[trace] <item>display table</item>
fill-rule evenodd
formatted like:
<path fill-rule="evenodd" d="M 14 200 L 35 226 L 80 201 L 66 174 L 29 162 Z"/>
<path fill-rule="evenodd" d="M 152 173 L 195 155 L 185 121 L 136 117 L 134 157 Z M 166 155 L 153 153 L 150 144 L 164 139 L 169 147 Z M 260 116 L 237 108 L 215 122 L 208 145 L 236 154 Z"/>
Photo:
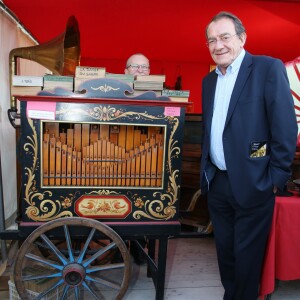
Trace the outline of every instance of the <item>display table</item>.
<path fill-rule="evenodd" d="M 276 197 L 276 200 L 271 230 L 266 250 L 266 254 L 262 274 L 260 292 L 261 299 L 274 291 L 275 287 L 275 280 L 291 280 L 300 279 L 300 201 L 300 197 L 296 193 L 291 197 Z"/>

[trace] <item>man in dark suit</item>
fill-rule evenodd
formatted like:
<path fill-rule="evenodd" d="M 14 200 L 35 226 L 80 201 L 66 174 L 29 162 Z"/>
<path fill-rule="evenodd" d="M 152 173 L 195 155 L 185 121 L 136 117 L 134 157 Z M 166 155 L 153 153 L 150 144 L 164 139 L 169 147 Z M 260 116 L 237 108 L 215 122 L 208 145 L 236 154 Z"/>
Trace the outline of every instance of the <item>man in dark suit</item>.
<path fill-rule="evenodd" d="M 231 13 L 221 12 L 213 18 L 206 28 L 207 45 L 213 59 L 217 66 L 215 71 L 210 72 L 203 80 L 202 89 L 203 121 L 203 138 L 201 168 L 201 187 L 203 193 L 208 192 L 208 206 L 214 230 L 221 280 L 225 290 L 224 300 L 257 300 L 259 283 L 265 247 L 272 219 L 276 191 L 283 188 L 290 176 L 290 168 L 296 148 L 297 127 L 293 101 L 284 64 L 280 60 L 265 56 L 254 56 L 244 50 L 246 39 L 245 29 L 241 21 Z"/>

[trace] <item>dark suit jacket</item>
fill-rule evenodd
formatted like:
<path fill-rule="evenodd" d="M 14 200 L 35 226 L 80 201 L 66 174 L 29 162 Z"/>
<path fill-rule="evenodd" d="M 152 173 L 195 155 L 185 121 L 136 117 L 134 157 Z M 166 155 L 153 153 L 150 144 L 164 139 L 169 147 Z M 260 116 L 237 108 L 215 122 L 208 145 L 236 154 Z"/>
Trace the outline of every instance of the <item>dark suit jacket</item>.
<path fill-rule="evenodd" d="M 269 195 L 273 187 L 283 188 L 290 176 L 290 167 L 295 154 L 297 135 L 297 126 L 294 105 L 284 64 L 280 60 L 265 56 L 254 56 L 246 52 L 231 97 L 223 135 L 223 146 L 228 175 L 234 196 L 242 207 L 250 207 L 258 204 Z M 211 72 L 203 79 L 202 88 L 203 138 L 201 166 L 201 184 L 202 192 L 205 193 L 209 187 L 208 183 L 214 176 L 214 169 L 209 160 L 210 135 L 217 76 L 216 72 Z M 266 144 L 267 148 L 267 154 L 261 157 L 250 157 L 255 143 Z"/>

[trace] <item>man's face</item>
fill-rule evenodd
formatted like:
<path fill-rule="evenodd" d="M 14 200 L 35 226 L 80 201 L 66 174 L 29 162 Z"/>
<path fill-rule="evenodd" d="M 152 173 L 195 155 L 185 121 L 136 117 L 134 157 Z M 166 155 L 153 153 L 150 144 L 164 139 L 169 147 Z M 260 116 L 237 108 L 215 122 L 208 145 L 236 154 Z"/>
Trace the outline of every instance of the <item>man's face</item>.
<path fill-rule="evenodd" d="M 236 33 L 235 27 L 233 21 L 227 18 L 224 18 L 211 23 L 208 27 L 207 32 L 207 40 L 210 53 L 214 61 L 220 68 L 223 74 L 225 74 L 227 68 L 238 56 L 242 50 L 246 40 L 246 33 L 242 33 L 239 37 Z"/>
<path fill-rule="evenodd" d="M 125 70 L 125 74 L 140 75 L 149 75 L 150 73 L 149 61 L 148 60 L 145 56 L 141 55 L 133 55 L 128 63 L 126 68 Z"/>

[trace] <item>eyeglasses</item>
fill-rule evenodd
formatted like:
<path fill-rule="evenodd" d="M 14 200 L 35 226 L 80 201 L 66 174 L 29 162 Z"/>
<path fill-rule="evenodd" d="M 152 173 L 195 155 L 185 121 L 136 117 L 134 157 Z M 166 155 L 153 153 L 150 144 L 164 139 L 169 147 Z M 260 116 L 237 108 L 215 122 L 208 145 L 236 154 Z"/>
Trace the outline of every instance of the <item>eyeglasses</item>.
<path fill-rule="evenodd" d="M 149 68 L 149 66 L 144 64 L 142 65 L 134 64 L 130 64 L 132 65 L 128 65 L 127 68 L 130 68 L 135 71 L 139 69 L 140 68 L 145 71 L 147 71 Z"/>
<path fill-rule="evenodd" d="M 207 46 L 210 47 L 214 47 L 216 45 L 217 41 L 221 41 L 221 42 L 226 44 L 227 43 L 235 36 L 238 35 L 237 33 L 233 35 L 228 34 L 224 34 L 217 37 L 219 38 L 209 38 L 206 43 Z"/>

